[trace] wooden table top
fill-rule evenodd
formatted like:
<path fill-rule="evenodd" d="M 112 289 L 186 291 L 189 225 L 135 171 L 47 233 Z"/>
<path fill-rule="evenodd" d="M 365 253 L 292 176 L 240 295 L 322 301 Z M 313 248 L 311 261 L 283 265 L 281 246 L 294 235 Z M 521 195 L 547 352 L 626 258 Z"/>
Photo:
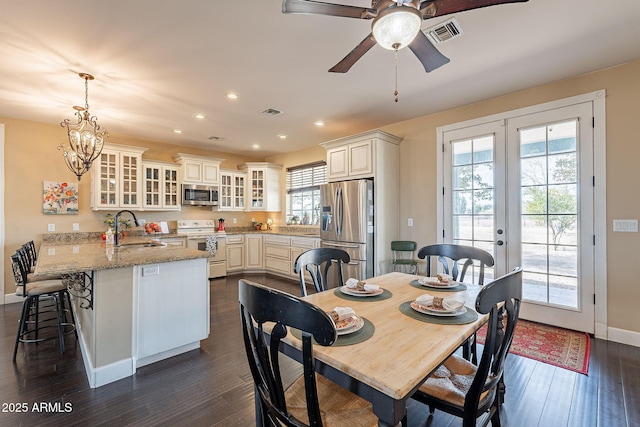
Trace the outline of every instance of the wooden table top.
<path fill-rule="evenodd" d="M 467 290 L 459 292 L 442 292 L 428 288 L 419 289 L 409 284 L 420 276 L 395 272 L 369 279 L 365 282 L 378 285 L 394 294 L 388 300 L 370 301 L 365 298 L 361 301 L 349 301 L 334 295 L 334 289 L 302 298 L 328 311 L 337 306 L 353 308 L 357 314 L 371 321 L 375 327 L 375 333 L 371 338 L 361 343 L 345 346 L 324 347 L 319 345 L 314 345 L 314 354 L 315 358 L 396 400 L 404 399 L 435 369 L 487 320 L 488 316 L 479 315 L 475 322 L 462 325 L 452 325 L 428 323 L 414 319 L 402 313 L 398 307 L 404 302 L 414 300 L 419 296 L 426 293 L 436 296 L 463 299 L 468 310 L 474 308 L 476 296 L 481 288 L 476 285 L 467 285 Z M 297 349 L 301 349 L 301 341 L 288 333 L 284 341 Z"/>

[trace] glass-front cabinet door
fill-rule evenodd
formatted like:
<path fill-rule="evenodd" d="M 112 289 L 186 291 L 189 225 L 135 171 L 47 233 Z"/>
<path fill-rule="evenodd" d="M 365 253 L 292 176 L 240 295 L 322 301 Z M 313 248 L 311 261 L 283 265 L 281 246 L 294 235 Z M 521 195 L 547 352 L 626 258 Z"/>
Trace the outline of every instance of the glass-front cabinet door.
<path fill-rule="evenodd" d="M 235 209 L 240 210 L 244 210 L 245 206 L 245 181 L 246 179 L 244 174 L 235 174 L 233 183 L 234 191 L 234 200 L 233 205 Z"/>
<path fill-rule="evenodd" d="M 221 171 L 220 177 L 219 196 L 219 210 L 230 210 L 241 211 L 245 209 L 245 194 L 246 174 L 241 172 Z"/>
<path fill-rule="evenodd" d="M 106 144 L 99 158 L 95 161 L 91 169 L 92 189 L 91 206 L 93 210 L 108 210 L 140 208 L 143 204 L 140 195 L 143 190 L 142 185 L 142 153 L 147 149 L 113 144 Z"/>
<path fill-rule="evenodd" d="M 179 168 L 177 167 L 160 163 L 144 162 L 143 169 L 144 180 L 143 187 L 144 191 L 143 198 L 143 208 L 151 210 L 178 210 L 180 207 L 178 180 Z"/>
<path fill-rule="evenodd" d="M 233 208 L 233 173 L 227 173 L 221 172 L 220 176 L 219 197 L 219 210 L 228 210 Z"/>
<path fill-rule="evenodd" d="M 261 169 L 250 170 L 250 182 L 251 200 L 250 207 L 253 209 L 259 209 L 264 207 L 264 201 L 265 175 L 265 171 Z"/>
<path fill-rule="evenodd" d="M 118 155 L 117 153 L 107 152 L 103 151 L 100 156 L 99 161 L 99 167 L 93 170 L 99 170 L 98 186 L 99 188 L 98 206 L 103 207 L 118 207 L 117 181 L 118 177 L 117 171 L 119 166 Z"/>

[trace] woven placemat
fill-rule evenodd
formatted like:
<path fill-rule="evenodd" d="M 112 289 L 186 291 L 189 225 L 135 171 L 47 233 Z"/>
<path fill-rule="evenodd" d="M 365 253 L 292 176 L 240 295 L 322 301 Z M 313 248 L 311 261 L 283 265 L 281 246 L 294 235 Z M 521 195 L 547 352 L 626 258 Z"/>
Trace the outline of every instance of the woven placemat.
<path fill-rule="evenodd" d="M 410 282 L 411 287 L 412 286 L 423 290 L 427 289 L 435 291 L 444 292 L 454 292 L 463 291 L 467 289 L 466 285 L 462 283 L 459 283 L 458 286 L 447 288 L 441 287 L 443 288 L 437 287 L 439 288 L 425 286 L 419 283 L 418 279 L 415 279 Z"/>
<path fill-rule="evenodd" d="M 367 340 L 373 336 L 375 332 L 375 327 L 367 318 L 361 317 L 364 321 L 364 327 L 358 331 L 345 335 L 339 335 L 336 341 L 332 346 L 346 346 L 356 344 L 363 342 Z M 300 331 L 291 327 L 290 330 L 293 336 L 301 340 L 302 335 Z M 314 344 L 316 344 L 314 339 Z"/>
<path fill-rule="evenodd" d="M 403 303 L 399 306 L 399 310 L 404 314 L 414 319 L 428 323 L 453 325 L 457 325 L 471 323 L 478 319 L 478 315 L 476 311 L 468 307 L 467 308 L 467 312 L 458 316 L 433 316 L 415 311 L 410 305 L 412 301 L 408 301 Z"/>
<path fill-rule="evenodd" d="M 385 300 L 391 298 L 393 294 L 387 289 L 383 289 L 383 293 L 379 295 L 373 296 L 359 297 L 346 294 L 341 291 L 340 288 L 335 288 L 334 295 L 342 299 L 361 302 Z"/>

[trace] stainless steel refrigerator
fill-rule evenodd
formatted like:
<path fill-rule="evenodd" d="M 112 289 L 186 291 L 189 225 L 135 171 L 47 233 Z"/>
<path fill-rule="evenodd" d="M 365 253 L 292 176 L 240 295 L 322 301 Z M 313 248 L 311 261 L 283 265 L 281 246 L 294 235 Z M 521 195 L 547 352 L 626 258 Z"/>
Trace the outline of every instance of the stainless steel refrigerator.
<path fill-rule="evenodd" d="M 361 180 L 345 181 L 326 184 L 320 187 L 321 201 L 321 247 L 330 247 L 344 250 L 350 255 L 351 261 L 343 270 L 343 279 L 354 278 L 361 280 L 374 276 L 374 214 L 373 181 L 366 179 Z M 330 285 L 334 281 L 329 278 Z"/>

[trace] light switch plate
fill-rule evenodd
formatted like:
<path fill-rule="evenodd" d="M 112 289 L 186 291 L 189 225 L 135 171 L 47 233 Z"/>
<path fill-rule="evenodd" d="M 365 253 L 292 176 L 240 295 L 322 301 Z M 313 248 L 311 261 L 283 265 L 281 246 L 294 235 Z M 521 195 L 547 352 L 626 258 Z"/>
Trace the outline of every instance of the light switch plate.
<path fill-rule="evenodd" d="M 409 227 L 413 227 L 413 218 L 408 218 L 408 225 Z"/>
<path fill-rule="evenodd" d="M 80 226 L 79 223 L 73 223 L 72 227 L 73 231 L 78 231 L 80 230 Z"/>
<path fill-rule="evenodd" d="M 638 220 L 613 220 L 613 232 L 638 232 Z"/>
<path fill-rule="evenodd" d="M 48 231 L 50 232 L 54 232 L 55 230 L 55 224 L 48 224 Z"/>

